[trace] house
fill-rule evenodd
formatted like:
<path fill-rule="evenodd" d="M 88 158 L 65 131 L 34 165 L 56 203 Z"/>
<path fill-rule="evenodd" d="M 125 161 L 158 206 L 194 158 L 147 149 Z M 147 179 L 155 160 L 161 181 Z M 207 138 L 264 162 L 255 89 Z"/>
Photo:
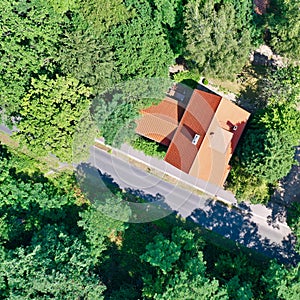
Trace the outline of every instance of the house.
<path fill-rule="evenodd" d="M 195 89 L 190 91 L 179 86 L 174 86 L 166 95 L 165 99 L 157 105 L 148 108 L 141 111 L 141 117 L 137 122 L 136 133 L 169 147 L 164 160 L 184 172 L 218 186 L 223 186 L 230 170 L 229 162 L 248 120 L 250 113 L 241 108 L 232 102 L 216 94 Z"/>

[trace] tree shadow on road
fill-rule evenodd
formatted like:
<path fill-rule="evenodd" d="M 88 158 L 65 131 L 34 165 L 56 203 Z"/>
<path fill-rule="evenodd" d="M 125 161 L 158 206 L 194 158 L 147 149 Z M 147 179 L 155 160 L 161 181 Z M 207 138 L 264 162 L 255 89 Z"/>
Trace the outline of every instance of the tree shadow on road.
<path fill-rule="evenodd" d="M 267 205 L 267 208 L 271 209 L 272 213 L 268 216 L 267 223 L 274 228 L 279 228 L 279 223 L 285 223 L 286 218 L 287 216 L 287 212 L 286 207 L 283 206 L 273 202 L 269 202 Z"/>
<path fill-rule="evenodd" d="M 125 191 L 132 195 L 136 197 L 152 203 L 153 202 L 160 201 L 164 201 L 165 199 L 165 197 L 159 193 L 156 193 L 156 195 L 148 194 L 144 192 L 145 191 L 139 189 L 125 188 Z"/>
<path fill-rule="evenodd" d="M 230 209 L 224 205 L 210 199 L 205 201 L 205 206 L 204 210 L 196 208 L 187 219 L 192 221 L 207 229 L 211 230 L 227 238 L 266 255 L 266 256 L 276 258 L 279 262 L 287 264 L 295 264 L 300 258 L 294 249 L 295 239 L 294 235 L 288 235 L 282 241 L 274 242 L 262 235 L 258 226 L 252 219 L 253 213 L 250 206 L 244 203 L 239 204 L 239 209 Z M 76 169 L 80 176 L 76 176 L 85 195 L 92 203 L 96 201 L 105 202 L 108 194 L 113 195 L 118 193 L 122 193 L 122 198 L 131 211 L 131 216 L 128 221 L 131 223 L 143 223 L 150 222 L 161 219 L 175 212 L 166 202 L 165 197 L 159 194 L 154 195 L 146 193 L 143 190 L 131 188 L 126 188 L 122 190 L 113 177 L 106 173 L 103 173 L 89 164 L 82 164 Z M 274 207 L 272 215 L 264 226 L 270 226 L 270 230 L 269 237 L 273 234 L 275 239 L 281 229 L 277 227 L 279 216 L 284 213 L 279 207 Z"/>
<path fill-rule="evenodd" d="M 257 224 L 251 220 L 252 213 L 251 212 L 251 208 L 246 204 L 242 204 L 241 210 L 234 209 L 230 209 L 225 206 L 219 204 L 212 201 L 207 201 L 208 208 L 206 211 L 197 209 L 187 218 L 192 220 L 202 226 L 235 241 L 247 247 L 258 251 L 269 257 L 275 258 L 281 263 L 294 265 L 300 261 L 300 257 L 294 250 L 295 239 L 293 235 L 289 235 L 281 241 L 277 243 L 275 242 L 271 242 L 270 239 L 263 237 L 260 232 Z M 271 226 L 270 224 L 270 229 L 274 230 Z"/>
<path fill-rule="evenodd" d="M 173 212 L 173 209 L 165 202 L 165 197 L 158 193 L 156 195 L 148 194 L 139 189 L 129 188 L 122 189 L 111 175 L 106 173 L 103 173 L 98 169 L 87 163 L 83 163 L 78 165 L 75 172 L 78 184 L 86 198 L 92 203 L 97 206 L 107 204 L 107 199 L 116 197 L 117 198 L 121 196 L 123 203 L 130 207 L 131 215 L 128 220 L 128 222 L 135 223 L 142 223 L 149 222 L 163 218 L 167 216 Z M 116 203 L 120 203 L 118 199 Z"/>

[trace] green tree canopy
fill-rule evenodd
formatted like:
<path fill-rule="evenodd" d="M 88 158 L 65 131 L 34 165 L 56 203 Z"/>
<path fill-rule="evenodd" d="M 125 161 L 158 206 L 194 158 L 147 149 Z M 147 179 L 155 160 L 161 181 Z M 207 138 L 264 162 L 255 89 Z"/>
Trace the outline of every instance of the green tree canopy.
<path fill-rule="evenodd" d="M 105 299 L 102 295 L 105 288 L 98 277 L 92 273 L 92 258 L 90 257 L 89 250 L 80 240 L 65 232 L 64 228 L 49 225 L 36 232 L 33 237 L 30 245 L 24 248 L 19 248 L 9 251 L 5 257 L 2 257 L 1 263 L 2 295 L 9 299 L 18 298 L 28 299 L 32 298 L 39 299 L 53 299 L 51 298 L 70 299 L 78 298 L 85 299 Z"/>
<path fill-rule="evenodd" d="M 24 95 L 31 82 L 31 78 L 47 72 L 53 72 L 55 68 L 52 61 L 56 53 L 56 45 L 59 41 L 65 27 L 69 21 L 65 16 L 56 14 L 51 5 L 48 1 L 39 0 L 25 1 L 11 1 L 3 0 L 0 4 L 0 65 L 0 107 L 6 108 L 8 114 L 17 112 L 20 108 L 20 100 Z"/>
<path fill-rule="evenodd" d="M 234 78 L 241 70 L 247 61 L 252 47 L 253 37 L 257 35 L 252 15 L 252 1 L 248 0 L 244 1 L 238 1 L 190 0 L 186 6 L 185 23 L 186 53 L 187 57 L 192 65 L 196 67 L 202 73 L 212 76 L 216 76 L 220 78 Z"/>
<path fill-rule="evenodd" d="M 297 105 L 300 101 L 300 66 L 289 65 L 289 66 L 283 68 L 279 68 L 275 70 L 270 70 L 267 74 L 267 76 L 263 79 L 261 83 L 262 87 L 262 93 L 261 91 L 262 97 L 266 100 L 272 99 L 280 102 L 284 102 L 288 104 L 292 103 Z"/>
<path fill-rule="evenodd" d="M 112 60 L 113 55 L 108 44 L 103 38 L 95 37 L 93 35 L 90 28 L 86 25 L 81 25 L 85 21 L 78 17 L 80 25 L 74 24 L 75 28 L 72 28 L 65 32 L 64 36 L 62 37 L 58 46 L 58 52 L 55 58 L 56 63 L 60 66 L 60 71 L 65 74 L 77 79 L 82 83 L 89 87 L 92 87 L 92 93 L 95 94 L 99 93 L 111 86 L 114 80 L 118 79 L 117 75 L 112 73 L 114 64 Z"/>
<path fill-rule="evenodd" d="M 76 297 L 84 299 L 103 299 L 102 294 L 105 288 L 95 270 L 97 261 L 91 253 L 90 244 L 85 242 L 85 234 L 77 224 L 80 219 L 79 212 L 84 210 L 86 206 L 77 204 L 77 199 L 72 191 L 74 187 L 74 181 L 71 185 L 62 180 L 57 180 L 56 184 L 37 173 L 31 176 L 22 172 L 14 162 L 10 153 L 0 145 L 0 222 L 1 226 L 0 233 L 0 293 L 3 299 L 50 299 L 54 298 L 61 299 L 72 299 Z"/>
<path fill-rule="evenodd" d="M 236 195 L 241 200 L 250 201 L 254 203 L 266 203 L 270 198 L 272 184 L 287 174 L 295 162 L 294 158 L 295 148 L 299 143 L 300 136 L 298 122 L 299 124 L 299 112 L 298 108 L 300 97 L 300 77 L 299 66 L 288 65 L 287 67 L 269 70 L 266 74 L 259 82 L 259 101 L 263 104 L 264 108 L 256 112 L 252 119 L 248 124 L 248 128 L 245 135 L 241 140 L 238 146 L 237 153 L 239 158 L 232 161 L 233 170 L 229 173 L 228 186 Z"/>
<path fill-rule="evenodd" d="M 295 148 L 298 144 L 300 139 L 300 129 L 299 125 L 300 119 L 300 113 L 293 104 L 279 103 L 277 102 L 269 106 L 262 112 L 256 115 L 250 122 L 249 127 L 239 147 L 238 154 L 241 164 L 246 173 L 263 180 L 268 183 L 273 183 L 288 174 L 292 166 L 295 162 L 294 158 Z"/>
<path fill-rule="evenodd" d="M 284 299 L 295 300 L 299 298 L 300 288 L 300 263 L 295 267 L 289 269 L 274 262 L 273 262 L 268 269 L 262 279 L 262 282 L 267 286 L 268 294 L 266 295 L 266 299 Z"/>
<path fill-rule="evenodd" d="M 94 199 L 95 203 L 91 208 L 80 213 L 81 220 L 77 224 L 84 229 L 87 241 L 91 247 L 91 255 L 97 259 L 101 257 L 102 252 L 106 249 L 107 245 L 107 238 L 115 236 L 124 232 L 127 227 L 123 220 L 129 219 L 131 213 L 130 209 L 122 200 L 122 195 L 119 193 L 115 195 L 108 193 L 100 195 L 101 199 Z"/>
<path fill-rule="evenodd" d="M 46 222 L 54 223 L 63 220 L 69 209 L 69 215 L 73 217 L 75 212 L 70 209 L 74 204 L 75 200 L 74 196 L 70 190 L 67 194 L 63 187 L 58 188 L 37 173 L 32 176 L 23 173 L 16 161 L 10 154 L 5 154 L 4 148 L 0 147 L 0 217 L 2 225 L 2 232 L 0 235 L 0 241 L 7 244 L 11 247 L 15 247 L 24 244 L 28 244 L 34 231 L 39 230 Z M 74 219 L 69 223 L 74 225 Z"/>
<path fill-rule="evenodd" d="M 171 239 L 166 238 L 160 234 L 155 237 L 153 243 L 148 244 L 146 253 L 141 256 L 142 260 L 147 262 L 155 268 L 152 274 L 146 274 L 143 279 L 144 282 L 143 295 L 146 299 L 159 299 L 163 300 L 180 299 L 192 300 L 193 299 L 228 299 L 227 295 L 225 290 L 219 287 L 218 281 L 214 279 L 210 281 L 205 275 L 206 268 L 202 252 L 203 242 L 199 238 L 197 239 L 193 233 L 182 229 L 178 227 L 173 227 Z"/>
<path fill-rule="evenodd" d="M 73 158 L 73 149 L 74 135 L 81 119 L 89 108 L 89 103 L 90 89 L 79 83 L 79 80 L 69 77 L 60 77 L 58 76 L 54 79 L 49 79 L 45 76 L 42 76 L 38 79 L 32 79 L 32 83 L 31 88 L 23 100 L 22 104 L 21 119 L 17 126 L 19 130 L 16 134 L 17 138 L 36 154 L 41 156 L 51 153 L 55 155 L 63 161 L 71 162 Z M 82 141 L 84 145 L 87 141 Z"/>
<path fill-rule="evenodd" d="M 139 110 L 149 106 L 160 102 L 163 98 L 167 89 L 171 86 L 172 82 L 169 78 L 155 78 L 139 79 L 125 81 L 114 86 L 94 98 L 92 107 L 91 109 L 94 120 L 97 125 L 101 135 L 105 138 L 105 143 L 118 147 L 125 141 L 129 141 L 136 138 L 134 130 L 136 126 L 134 121 L 139 115 Z"/>
<path fill-rule="evenodd" d="M 87 20 L 89 24 L 93 29 L 94 33 L 98 37 L 109 31 L 112 26 L 120 24 L 125 22 L 126 20 L 135 15 L 135 10 L 126 7 L 123 0 L 109 0 L 111 1 L 103 0 L 84 0 L 79 2 L 80 3 L 79 8 L 82 13 Z"/>
<path fill-rule="evenodd" d="M 290 1 L 288 0 L 273 0 L 271 5 L 270 14 L 268 17 L 268 22 L 269 28 L 271 35 L 271 44 L 278 53 L 282 53 L 289 57 L 294 59 L 299 60 L 300 54 L 300 45 L 299 41 L 300 31 L 300 16 L 299 12 L 300 2 L 299 0 Z"/>
<path fill-rule="evenodd" d="M 287 221 L 297 239 L 296 249 L 300 254 L 300 204 L 296 202 L 294 202 L 291 206 L 288 212 L 288 219 Z"/>
<path fill-rule="evenodd" d="M 135 77 L 143 78 L 158 77 L 166 77 L 168 73 L 168 66 L 172 64 L 175 57 L 160 21 L 154 16 L 154 12 L 147 0 L 131 0 L 126 2 L 127 6 L 135 11 L 135 15 L 124 23 L 112 27 L 107 37 L 110 44 L 114 51 L 115 66 L 116 70 L 121 76 L 123 80 Z"/>

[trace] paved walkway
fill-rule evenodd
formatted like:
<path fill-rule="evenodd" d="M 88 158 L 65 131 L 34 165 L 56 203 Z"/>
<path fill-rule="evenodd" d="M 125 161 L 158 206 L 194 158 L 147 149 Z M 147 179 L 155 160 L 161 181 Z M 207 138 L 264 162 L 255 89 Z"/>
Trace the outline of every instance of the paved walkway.
<path fill-rule="evenodd" d="M 208 195 L 209 195 L 225 204 L 237 209 L 246 215 L 250 211 L 253 216 L 265 220 L 274 227 L 282 226 L 289 228 L 286 222 L 286 211 L 279 205 L 275 203 L 267 207 L 264 205 L 259 204 L 239 203 L 238 202 L 233 193 L 224 189 L 201 180 L 187 174 L 176 168 L 163 160 L 148 156 L 147 157 L 144 153 L 133 148 L 127 144 L 123 144 L 120 149 L 112 148 L 106 145 L 108 147 L 112 150 L 112 154 L 127 161 L 131 159 L 147 166 L 148 166 L 149 170 L 157 170 L 161 178 L 162 178 L 164 174 L 168 175 L 176 179 L 179 183 L 181 182 Z M 104 139 L 97 139 L 96 142 L 104 145 Z"/>
<path fill-rule="evenodd" d="M 119 188 L 147 200 L 146 206 L 140 207 L 140 203 L 129 202 L 132 212 L 132 222 L 141 221 L 146 222 L 163 217 L 172 212 L 176 212 L 184 218 L 189 219 L 198 224 L 221 235 L 245 246 L 258 251 L 272 258 L 277 258 L 281 263 L 296 264 L 300 257 L 294 252 L 295 238 L 285 221 L 285 217 L 276 217 L 282 212 L 259 205 L 251 205 L 243 203 L 236 205 L 238 209 L 226 206 L 216 201 L 206 194 L 198 194 L 181 186 L 182 178 L 177 182 L 165 182 L 161 176 L 157 177 L 134 159 L 127 145 L 123 145 L 122 149 L 104 149 L 103 144 L 100 150 L 92 146 L 89 163 L 79 165 L 78 174 L 85 174 L 80 181 L 84 190 L 95 199 L 103 193 L 103 187 L 106 191 L 112 184 L 117 184 Z M 152 158 L 147 157 L 149 168 L 152 163 Z"/>
<path fill-rule="evenodd" d="M 135 162 L 142 165 L 144 170 L 148 168 L 148 171 L 164 179 L 168 176 L 168 179 L 173 178 L 170 183 L 160 180 L 161 191 L 170 207 L 174 210 L 178 209 L 178 202 L 182 203 L 183 195 L 188 194 L 184 205 L 180 205 L 180 214 L 184 217 L 190 218 L 196 223 L 248 247 L 262 252 L 271 257 L 275 257 L 284 263 L 295 263 L 299 260 L 299 256 L 294 252 L 295 238 L 287 225 L 284 212 L 280 206 L 266 207 L 262 205 L 251 205 L 243 203 L 238 204 L 233 194 L 219 187 L 214 186 L 191 176 L 179 170 L 162 160 L 150 157 L 141 152 L 134 149 L 128 145 L 124 144 L 120 149 L 111 149 L 111 155 L 103 151 L 98 151 L 94 157 L 97 158 L 97 166 L 102 170 L 106 164 L 108 175 L 116 169 L 119 173 L 115 177 L 120 174 L 120 167 L 116 168 L 111 162 L 115 156 L 123 161 Z M 145 172 L 137 169 L 132 173 L 137 175 L 137 179 L 133 178 L 127 174 L 131 167 L 126 164 L 123 169 L 125 175 L 121 176 L 126 182 L 132 180 L 135 187 L 137 180 L 145 180 Z M 146 193 L 150 187 L 143 189 L 144 185 L 138 185 L 138 189 L 133 190 L 141 195 L 150 196 Z M 153 184 L 151 197 L 157 196 L 157 186 Z M 209 199 L 210 198 L 216 198 L 229 205 L 231 208 Z M 0 126 L 0 129 L 8 134 L 12 133 L 4 126 Z M 195 190 L 203 191 L 206 195 L 198 195 Z M 104 147 L 103 139 L 96 141 Z M 183 183 L 191 188 L 184 190 Z M 119 159 L 116 166 L 122 164 Z M 105 153 L 107 164 L 103 159 Z M 152 178 L 156 183 L 158 179 Z M 155 176 L 146 176 L 146 178 L 151 177 Z"/>
<path fill-rule="evenodd" d="M 12 135 L 13 131 L 9 129 L 9 128 L 2 124 L 0 124 L 0 131 L 1 131 L 9 135 Z"/>

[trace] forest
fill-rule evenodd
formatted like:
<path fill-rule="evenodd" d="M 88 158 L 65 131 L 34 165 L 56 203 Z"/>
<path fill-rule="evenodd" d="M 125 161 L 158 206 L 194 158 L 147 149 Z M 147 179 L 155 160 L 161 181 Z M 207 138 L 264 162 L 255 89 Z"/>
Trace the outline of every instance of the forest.
<path fill-rule="evenodd" d="M 172 82 L 180 82 L 194 87 L 202 76 L 210 83 L 220 82 L 219 89 L 229 93 L 233 87 L 240 86 L 237 95 L 240 105 L 251 111 L 252 115 L 231 164 L 232 168 L 226 186 L 241 201 L 266 204 L 277 187 L 279 180 L 286 176 L 295 164 L 295 147 L 299 145 L 300 135 L 300 60 L 300 1 L 270 0 L 265 12 L 257 13 L 251 0 L 9 0 L 0 0 L 0 107 L 1 123 L 16 129 L 11 137 L 0 133 L 0 299 L 159 299 L 163 300 L 190 299 L 298 299 L 300 291 L 300 263 L 285 265 L 217 235 L 173 214 L 163 219 L 148 223 L 130 223 L 109 218 L 106 212 L 112 208 L 125 219 L 132 213 L 122 200 L 130 198 L 129 194 L 115 187 L 111 193 L 101 195 L 101 202 L 90 203 L 79 188 L 72 167 L 54 171 L 53 160 L 71 164 L 86 159 L 96 137 L 104 137 L 107 143 L 117 148 L 125 141 L 149 155 L 162 157 L 164 149 L 134 134 L 134 121 L 141 109 L 159 102 Z M 262 45 L 266 45 L 284 61 L 283 65 L 254 65 L 249 62 L 250 53 Z M 288 205 L 288 224 L 300 240 L 300 203 Z M 170 76 L 168 67 L 181 62 L 187 70 Z M 297 250 L 300 255 L 300 245 L 298 241 Z"/>

